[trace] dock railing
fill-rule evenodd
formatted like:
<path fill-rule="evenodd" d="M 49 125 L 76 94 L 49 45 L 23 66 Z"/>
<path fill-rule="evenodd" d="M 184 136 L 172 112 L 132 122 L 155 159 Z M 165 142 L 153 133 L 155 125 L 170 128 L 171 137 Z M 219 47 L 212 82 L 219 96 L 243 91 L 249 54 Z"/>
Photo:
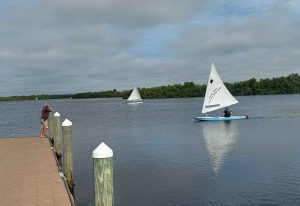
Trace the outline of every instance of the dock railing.
<path fill-rule="evenodd" d="M 75 186 L 73 176 L 73 158 L 72 135 L 72 122 L 66 118 L 61 125 L 60 122 L 60 115 L 57 111 L 55 114 L 51 113 L 49 115 L 49 141 L 51 145 L 56 158 L 57 163 L 60 169 L 60 174 L 62 178 L 63 178 L 69 194 L 72 200 L 74 206 L 74 188 Z M 94 182 L 94 206 L 114 206 L 113 183 L 113 151 L 103 142 L 96 147 L 92 153 L 93 162 Z"/>

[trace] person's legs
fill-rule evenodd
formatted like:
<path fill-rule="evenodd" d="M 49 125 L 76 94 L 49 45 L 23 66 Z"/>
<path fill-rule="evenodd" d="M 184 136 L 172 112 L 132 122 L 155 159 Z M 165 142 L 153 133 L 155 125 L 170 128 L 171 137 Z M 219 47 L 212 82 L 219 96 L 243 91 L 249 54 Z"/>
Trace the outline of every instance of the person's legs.
<path fill-rule="evenodd" d="M 47 137 L 45 135 L 48 128 L 44 128 L 43 131 L 43 137 Z"/>
<path fill-rule="evenodd" d="M 40 135 L 41 138 L 45 137 L 46 132 L 48 128 L 48 120 L 41 120 L 41 124 Z"/>
<path fill-rule="evenodd" d="M 44 137 L 43 133 L 44 129 L 44 124 L 42 118 L 41 120 L 40 133 L 40 138 Z"/>
<path fill-rule="evenodd" d="M 44 126 L 43 131 L 43 137 L 45 137 L 46 131 L 47 133 L 48 125 L 48 120 L 44 120 L 43 123 Z"/>
<path fill-rule="evenodd" d="M 40 131 L 40 138 L 44 137 L 43 136 L 43 128 L 41 126 Z"/>

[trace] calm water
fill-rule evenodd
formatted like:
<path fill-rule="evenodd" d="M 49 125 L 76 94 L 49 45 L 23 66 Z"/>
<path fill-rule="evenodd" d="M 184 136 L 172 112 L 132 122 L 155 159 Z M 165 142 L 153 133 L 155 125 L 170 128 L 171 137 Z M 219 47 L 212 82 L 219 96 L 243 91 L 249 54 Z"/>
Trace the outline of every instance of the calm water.
<path fill-rule="evenodd" d="M 229 205 L 300 205 L 300 95 L 283 95 L 279 96 L 259 96 L 237 97 L 241 104 L 230 107 L 234 114 L 248 114 L 252 119 L 226 123 L 222 122 L 194 122 L 193 117 L 201 115 L 201 111 L 203 98 L 145 100 L 143 105 L 127 105 L 123 99 L 53 100 L 48 101 L 61 115 L 62 120 L 67 118 L 73 122 L 74 177 L 76 185 L 76 206 L 82 206 L 93 205 L 93 194 L 92 151 L 103 141 L 114 150 L 114 190 L 116 206 L 142 206 Z M 39 135 L 39 116 L 43 101 L 23 101 L 21 102 L 0 102 L 0 137 L 6 137 Z"/>

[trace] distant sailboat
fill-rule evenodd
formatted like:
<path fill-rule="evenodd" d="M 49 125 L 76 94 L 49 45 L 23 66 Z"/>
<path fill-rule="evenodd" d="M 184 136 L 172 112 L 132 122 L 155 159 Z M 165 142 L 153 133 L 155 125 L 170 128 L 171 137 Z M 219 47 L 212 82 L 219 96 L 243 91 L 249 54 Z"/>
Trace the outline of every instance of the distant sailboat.
<path fill-rule="evenodd" d="M 38 105 L 39 103 L 38 102 L 38 98 L 35 94 L 35 104 Z"/>
<path fill-rule="evenodd" d="M 136 104 L 143 103 L 142 99 L 138 90 L 137 87 L 134 87 L 134 88 L 131 94 L 127 100 L 127 103 L 130 104 Z"/>
<path fill-rule="evenodd" d="M 236 104 L 238 102 L 232 95 L 228 90 L 221 79 L 213 63 L 212 63 L 209 77 L 206 90 L 204 101 L 202 109 L 202 113 L 206 113 L 209 112 Z M 247 116 L 239 116 L 221 117 L 223 116 L 217 117 L 209 117 L 205 116 L 207 117 L 195 117 L 196 120 L 203 121 L 217 121 L 232 120 L 236 120 L 245 119 L 249 117 Z"/>

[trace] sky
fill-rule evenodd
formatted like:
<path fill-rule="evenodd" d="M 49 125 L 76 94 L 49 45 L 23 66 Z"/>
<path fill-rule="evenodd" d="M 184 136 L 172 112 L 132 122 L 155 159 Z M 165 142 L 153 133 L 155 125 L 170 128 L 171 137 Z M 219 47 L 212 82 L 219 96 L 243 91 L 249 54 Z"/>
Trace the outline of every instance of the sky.
<path fill-rule="evenodd" d="M 47 94 L 61 94 L 110 90 L 114 89 L 125 90 L 135 87 L 149 87 L 176 84 L 192 81 L 198 84 L 206 84 L 212 60 L 224 82 L 234 82 L 247 80 L 251 78 L 270 78 L 289 75 L 300 71 L 300 0 L 294 0 L 183 0 L 30 0 L 0 0 L 0 96 Z"/>

